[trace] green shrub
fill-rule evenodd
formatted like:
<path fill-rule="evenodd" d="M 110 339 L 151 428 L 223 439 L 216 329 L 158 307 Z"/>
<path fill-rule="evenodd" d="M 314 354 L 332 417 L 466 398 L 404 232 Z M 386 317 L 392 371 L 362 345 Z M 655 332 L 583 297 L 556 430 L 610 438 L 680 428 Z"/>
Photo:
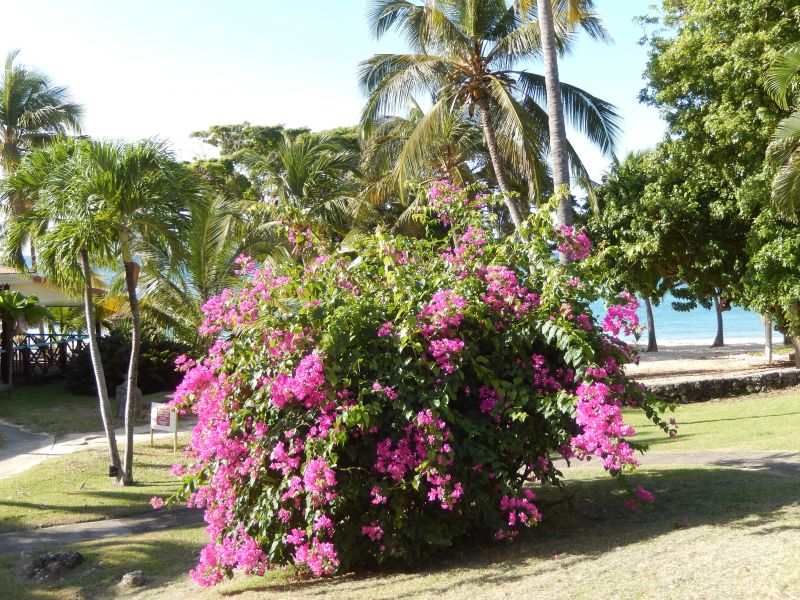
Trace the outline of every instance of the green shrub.
<path fill-rule="evenodd" d="M 632 351 L 614 335 L 637 328 L 634 302 L 628 295 L 600 327 L 592 316 L 582 277 L 590 278 L 590 241 L 572 228 L 554 231 L 545 211 L 529 219 L 523 236 L 502 239 L 487 198 L 440 183 L 429 192 L 430 204 L 420 219 L 428 234 L 425 240 L 376 234 L 356 242 L 347 252 L 329 256 L 312 246 L 312 235 L 292 233 L 305 262 L 276 273 L 241 259 L 248 276 L 241 290 L 229 290 L 208 302 L 202 332 L 218 339 L 201 360 L 179 359 L 188 373 L 176 393 L 176 404 L 199 415 L 189 448 L 184 489 L 174 497 L 205 508 L 210 539 L 192 576 L 201 584 L 213 584 L 236 568 L 259 573 L 273 565 L 292 564 L 317 576 L 366 564 L 419 561 L 440 548 L 475 539 L 509 540 L 542 518 L 534 499 L 536 486 L 555 485 L 563 478 L 555 459 L 597 457 L 615 478 L 636 467 L 634 431 L 622 421 L 621 407 L 636 406 L 667 430 L 643 387 L 627 379 L 622 370 Z M 629 505 L 635 510 L 653 497 L 642 488 L 630 491 Z M 565 267 L 558 264 L 552 249 L 557 245 L 577 261 Z"/>
<path fill-rule="evenodd" d="M 168 340 L 144 339 L 141 347 L 138 382 L 143 394 L 174 390 L 181 379 L 181 374 L 175 370 L 175 358 L 188 351 L 188 346 Z M 116 330 L 109 335 L 101 337 L 98 343 L 109 393 L 113 395 L 116 387 L 126 380 L 130 353 L 130 337 Z M 73 357 L 65 372 L 66 386 L 71 393 L 78 395 L 96 395 L 96 385 L 88 347 Z"/>

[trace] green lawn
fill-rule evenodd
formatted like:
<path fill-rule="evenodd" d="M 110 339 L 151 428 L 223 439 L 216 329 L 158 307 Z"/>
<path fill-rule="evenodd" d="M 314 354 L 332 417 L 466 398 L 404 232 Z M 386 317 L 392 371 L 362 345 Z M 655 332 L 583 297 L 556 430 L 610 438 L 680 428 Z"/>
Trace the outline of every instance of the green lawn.
<path fill-rule="evenodd" d="M 637 431 L 637 441 L 650 444 L 653 451 L 691 451 L 715 449 L 722 450 L 800 450 L 800 392 L 795 388 L 791 390 L 760 395 L 678 406 L 674 414 L 668 416 L 674 417 L 678 424 L 678 435 L 671 439 L 636 411 L 627 411 L 626 419 Z"/>
<path fill-rule="evenodd" d="M 169 473 L 169 467 L 181 458 L 172 452 L 172 440 L 161 439 L 152 448 L 147 444 L 137 445 L 135 449 L 134 476 L 137 483 L 130 487 L 119 487 L 107 476 L 108 464 L 107 452 L 102 449 L 83 451 L 48 460 L 20 474 L 0 480 L 0 533 L 46 526 L 120 517 L 152 510 L 148 503 L 152 496 L 169 494 L 176 489 L 178 480 Z M 184 437 L 181 441 L 185 444 L 189 440 Z"/>
<path fill-rule="evenodd" d="M 16 556 L 0 556 L 0 598 L 116 598 L 115 584 L 124 573 L 141 568 L 150 578 L 148 585 L 133 597 L 170 600 L 223 598 L 281 600 L 310 598 L 374 600 L 400 598 L 514 598 L 571 599 L 800 598 L 800 479 L 767 472 L 726 469 L 659 468 L 641 471 L 634 480 L 655 491 L 658 500 L 652 509 L 637 516 L 622 508 L 622 498 L 614 483 L 594 469 L 576 470 L 567 487 L 575 508 L 564 505 L 544 507 L 545 521 L 509 546 L 489 542 L 457 549 L 419 569 L 350 574 L 323 581 L 304 581 L 278 571 L 261 578 L 239 576 L 213 590 L 199 589 L 186 575 L 204 542 L 202 526 L 84 543 L 69 547 L 85 554 L 87 561 L 61 581 L 33 586 L 15 575 Z"/>
<path fill-rule="evenodd" d="M 66 390 L 63 382 L 56 382 L 16 386 L 11 392 L 0 392 L 0 419 L 20 425 L 33 432 L 48 432 L 58 437 L 68 433 L 84 433 L 101 431 L 103 429 L 100 417 L 98 401 L 95 396 L 86 396 L 74 395 Z M 111 397 L 112 415 L 116 416 L 118 409 L 117 400 Z M 163 394 L 144 396 L 144 400 L 162 396 Z M 122 425 L 115 421 L 115 426 Z"/>
<path fill-rule="evenodd" d="M 569 599 L 800 598 L 800 477 L 766 469 L 754 471 L 723 468 L 653 467 L 640 470 L 631 480 L 655 492 L 656 505 L 637 516 L 623 507 L 624 497 L 614 482 L 597 468 L 567 469 L 566 496 L 571 502 L 552 504 L 565 497 L 557 490 L 539 491 L 545 520 L 510 546 L 486 542 L 458 548 L 416 570 L 388 570 L 307 582 L 279 569 L 263 578 L 238 576 L 212 590 L 200 589 L 186 576 L 205 540 L 202 526 L 88 542 L 69 546 L 85 554 L 87 561 L 60 581 L 33 585 L 17 576 L 17 556 L 0 556 L 0 598 L 117 598 L 116 583 L 124 573 L 141 568 L 150 579 L 146 587 L 129 597 L 172 600 L 224 598 L 292 600 L 296 598 L 388 599 L 393 598 L 536 598 Z M 127 489 L 114 486 L 94 470 L 106 464 L 101 452 L 53 459 L 12 480 L 0 481 L 0 528 L 6 531 L 41 523 L 72 522 L 146 511 L 149 497 L 169 492 L 175 484 L 164 468 L 175 458 L 166 439 L 156 450 L 138 446 L 140 486 Z M 682 434 L 671 440 L 634 417 L 642 437 L 657 451 L 719 449 L 800 450 L 800 393 L 793 391 L 678 407 L 676 414 Z"/>

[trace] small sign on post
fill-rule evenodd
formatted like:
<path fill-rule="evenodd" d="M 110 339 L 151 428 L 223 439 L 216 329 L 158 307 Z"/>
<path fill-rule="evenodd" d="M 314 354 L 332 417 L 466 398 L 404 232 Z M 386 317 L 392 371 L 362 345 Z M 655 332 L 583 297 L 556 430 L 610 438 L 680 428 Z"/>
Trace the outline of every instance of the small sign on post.
<path fill-rule="evenodd" d="M 154 431 L 174 432 L 174 452 L 177 452 L 178 416 L 177 410 L 165 403 L 151 403 L 150 428 L 151 447 L 154 443 L 153 436 Z"/>

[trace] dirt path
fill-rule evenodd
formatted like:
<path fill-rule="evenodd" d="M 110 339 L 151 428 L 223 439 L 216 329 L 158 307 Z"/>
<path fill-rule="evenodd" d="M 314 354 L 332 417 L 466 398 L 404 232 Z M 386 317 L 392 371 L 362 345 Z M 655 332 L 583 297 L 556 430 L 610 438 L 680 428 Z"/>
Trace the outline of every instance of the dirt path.
<path fill-rule="evenodd" d="M 0 480 L 24 471 L 50 458 L 98 447 L 105 447 L 107 443 L 105 434 L 101 432 L 69 434 L 56 441 L 52 435 L 44 433 L 31 433 L 16 425 L 0 420 L 0 436 L 6 439 L 6 443 L 0 450 Z M 149 425 L 140 425 L 135 428 L 134 443 L 150 442 Z M 180 422 L 179 433 L 190 432 L 196 422 L 194 418 L 187 418 Z M 125 434 L 123 427 L 116 430 L 117 443 L 124 446 Z M 155 439 L 171 439 L 174 434 L 158 432 L 153 435 Z"/>
<path fill-rule="evenodd" d="M 47 549 L 58 546 L 86 541 L 156 531 L 203 523 L 202 512 L 196 509 L 178 508 L 179 509 L 153 511 L 140 515 L 123 518 L 49 527 L 41 529 L 0 534 L 0 554 Z"/>
<path fill-rule="evenodd" d="M 0 420 L 0 435 L 5 439 L 5 443 L 0 450 L 0 478 L 7 477 L 23 471 L 46 459 L 52 450 L 55 440 L 52 435 L 44 433 L 31 433 L 18 426 Z"/>
<path fill-rule="evenodd" d="M 744 451 L 722 450 L 704 450 L 700 451 L 648 452 L 640 459 L 642 468 L 654 466 L 692 466 L 730 468 L 767 471 L 787 475 L 800 475 L 800 451 Z M 594 459 L 589 461 L 571 461 L 570 469 L 598 468 L 602 466 L 599 460 Z"/>

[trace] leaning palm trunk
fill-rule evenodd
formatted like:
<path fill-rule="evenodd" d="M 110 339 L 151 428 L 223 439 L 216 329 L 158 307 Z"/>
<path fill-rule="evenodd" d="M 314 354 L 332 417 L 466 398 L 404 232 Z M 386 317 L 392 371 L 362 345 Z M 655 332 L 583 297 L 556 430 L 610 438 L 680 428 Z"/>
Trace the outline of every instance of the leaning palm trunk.
<path fill-rule="evenodd" d="M 121 464 L 116 439 L 115 432 L 111 418 L 111 411 L 102 362 L 98 346 L 98 338 L 92 325 L 94 320 L 94 309 L 92 295 L 91 273 L 89 264 L 88 253 L 82 249 L 80 256 L 82 274 L 85 282 L 84 299 L 85 316 L 89 338 L 89 351 L 97 387 L 101 418 L 108 441 L 111 464 L 110 475 L 121 476 Z"/>
<path fill-rule="evenodd" d="M 512 220 L 517 230 L 521 228 L 523 221 L 522 216 L 516 203 L 511 195 L 511 189 L 503 166 L 500 157 L 500 153 L 498 148 L 495 134 L 491 124 L 488 103 L 484 100 L 480 107 L 481 121 L 483 132 L 496 178 L 501 191 L 503 192 L 504 202 L 510 214 Z"/>
<path fill-rule="evenodd" d="M 542 54 L 544 62 L 551 158 L 553 170 L 553 182 L 556 193 L 560 194 L 557 212 L 557 225 L 573 225 L 572 197 L 569 192 L 570 180 L 566 133 L 557 55 L 554 21 L 551 0 L 537 0 L 538 13 L 541 36 Z"/>
<path fill-rule="evenodd" d="M 126 283 L 131 311 L 132 323 L 132 329 L 131 352 L 127 380 L 125 422 L 126 443 L 122 484 L 127 485 L 133 484 L 132 468 L 133 464 L 133 441 L 135 414 L 138 386 L 137 387 L 139 355 L 141 343 L 141 329 L 138 299 L 136 291 L 137 282 L 136 265 L 132 260 L 124 262 Z"/>

